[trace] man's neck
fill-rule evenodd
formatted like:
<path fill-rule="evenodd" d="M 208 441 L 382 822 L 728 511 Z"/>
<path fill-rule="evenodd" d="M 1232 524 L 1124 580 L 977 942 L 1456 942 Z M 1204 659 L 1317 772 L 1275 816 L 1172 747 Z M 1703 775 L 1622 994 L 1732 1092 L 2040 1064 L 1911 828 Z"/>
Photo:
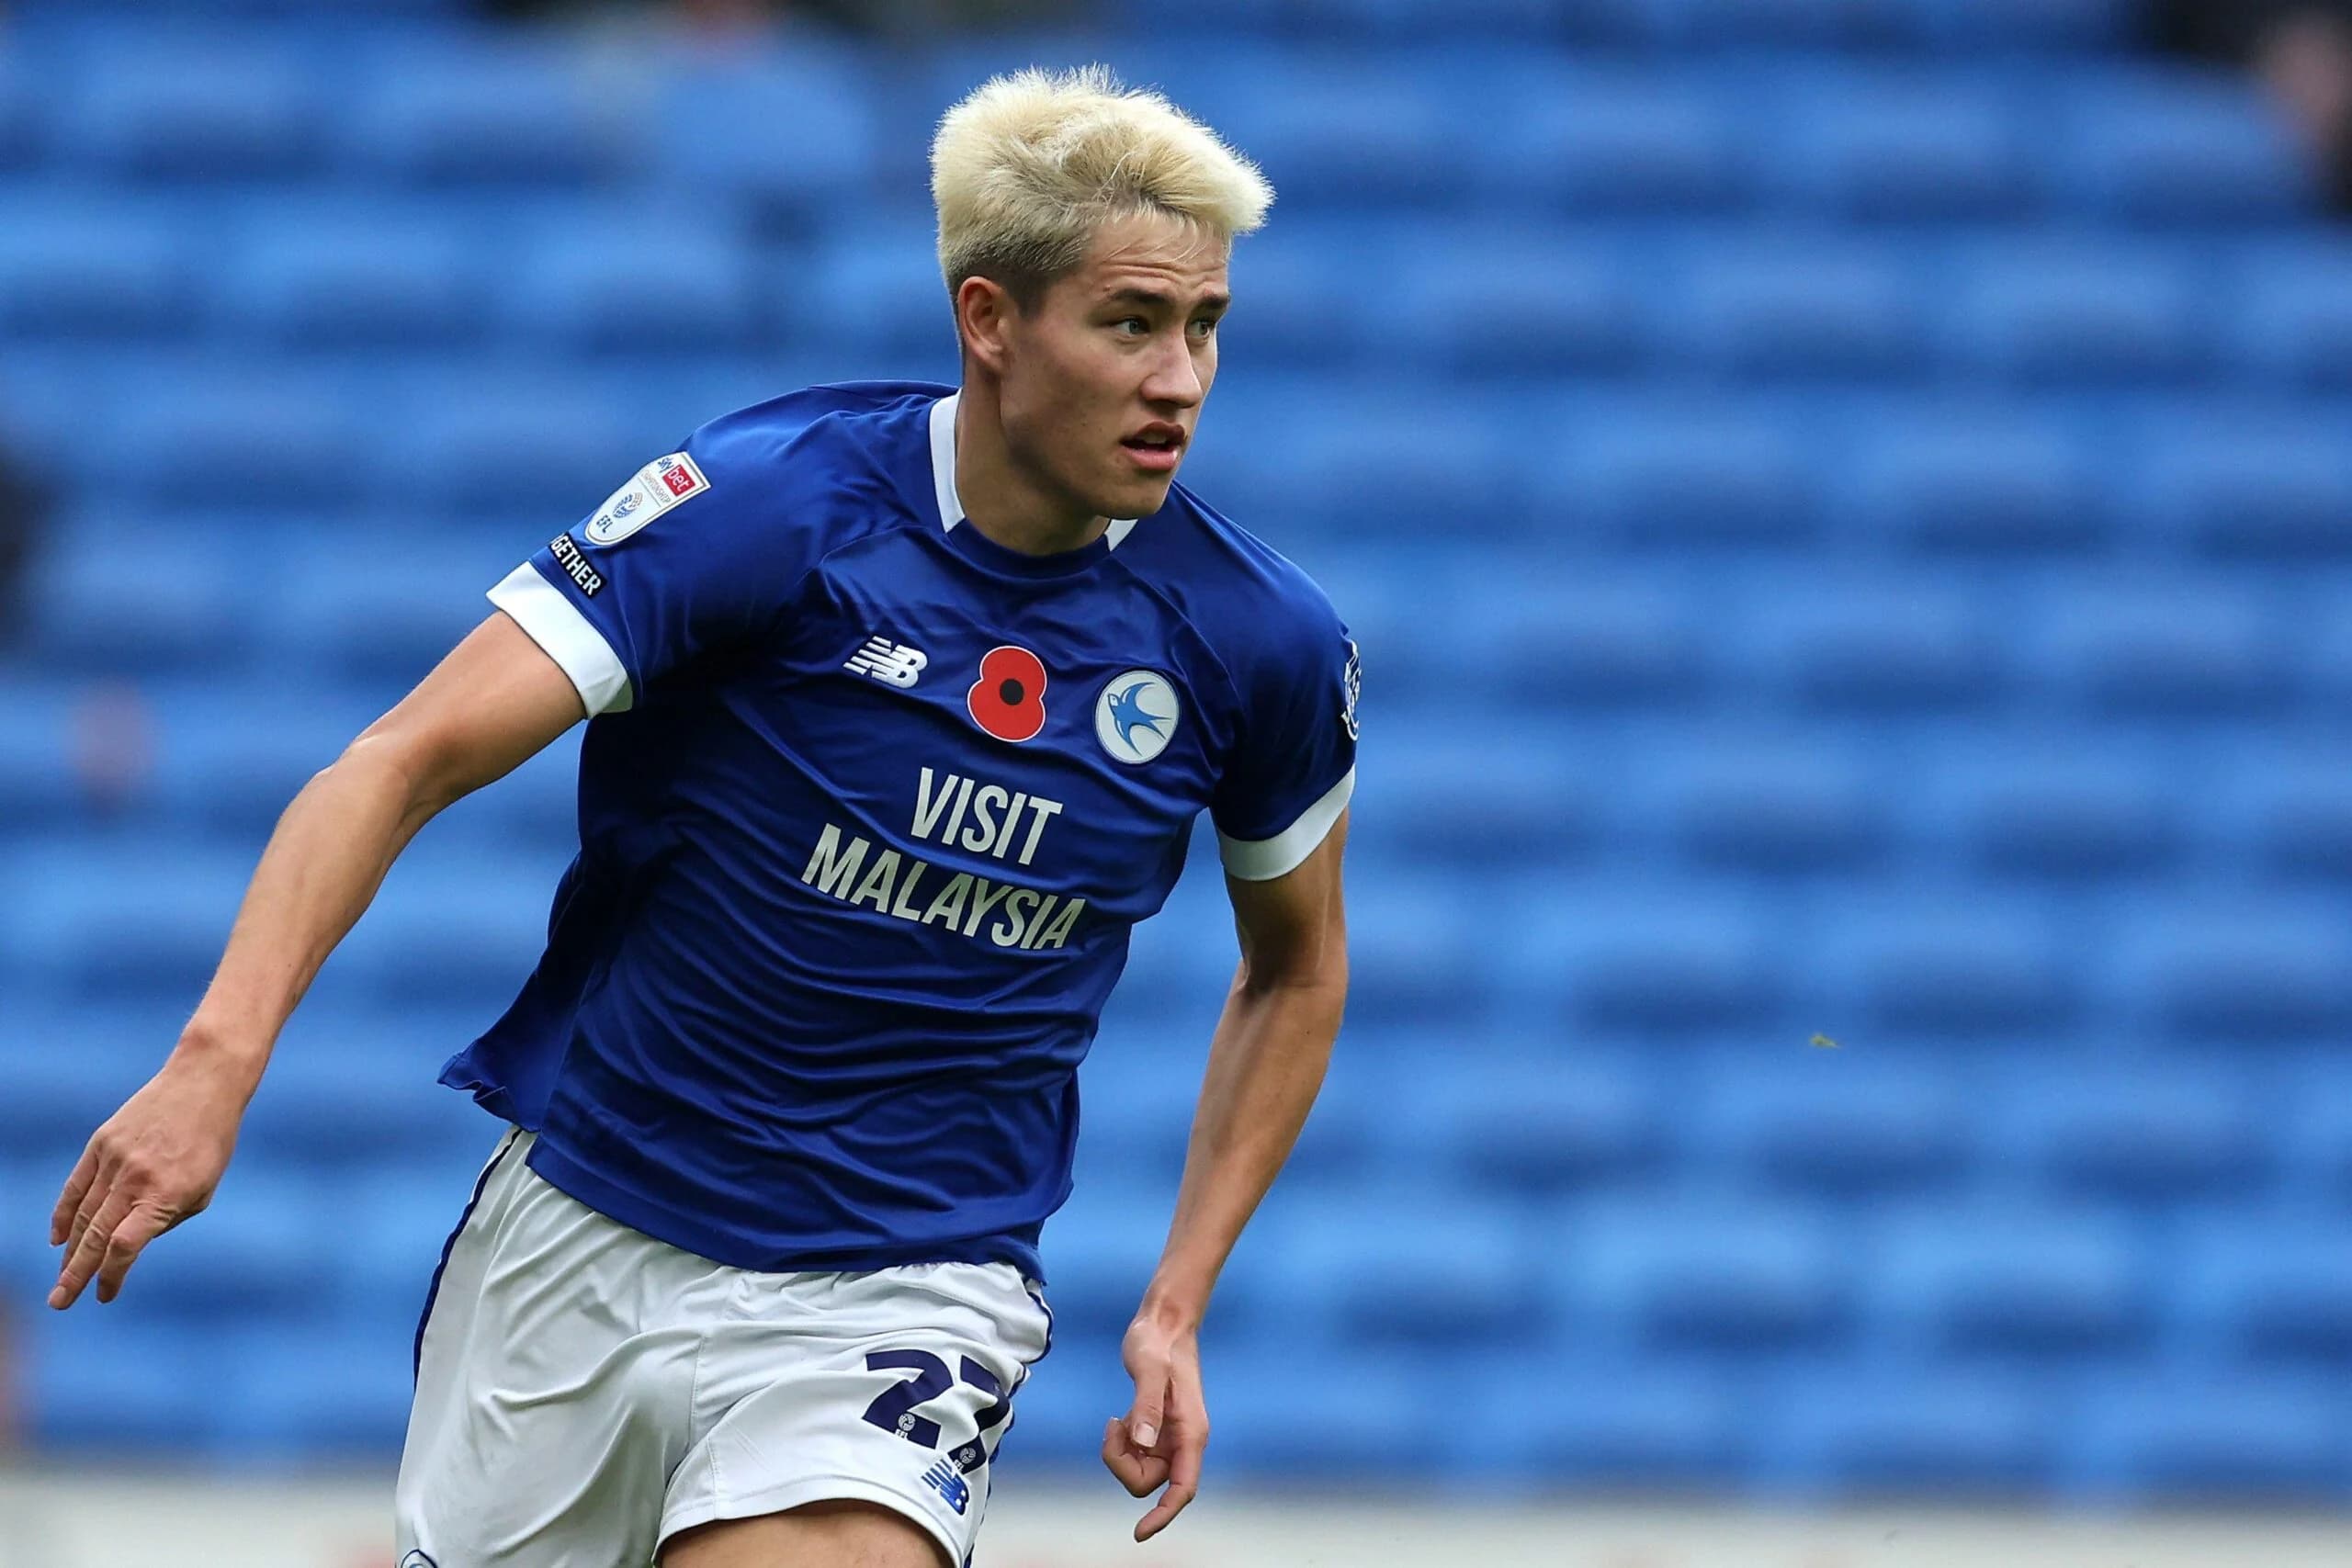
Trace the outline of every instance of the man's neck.
<path fill-rule="evenodd" d="M 1017 467 L 1004 440 L 992 400 L 975 401 L 968 381 L 955 412 L 955 486 L 967 523 L 992 542 L 1025 555 L 1050 555 L 1082 547 L 1104 534 L 1108 520 L 1101 515 L 1080 516 L 1059 504 Z"/>

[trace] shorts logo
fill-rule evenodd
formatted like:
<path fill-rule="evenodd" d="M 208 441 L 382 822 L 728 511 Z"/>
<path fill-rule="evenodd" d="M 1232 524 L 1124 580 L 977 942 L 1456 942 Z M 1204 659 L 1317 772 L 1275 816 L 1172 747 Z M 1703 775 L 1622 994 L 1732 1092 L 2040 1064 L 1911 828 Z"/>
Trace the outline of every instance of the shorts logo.
<path fill-rule="evenodd" d="M 413 1551 L 401 1559 L 398 1568 L 439 1568 L 435 1560 L 421 1551 Z"/>
<path fill-rule="evenodd" d="M 979 677 L 967 691 L 967 708 L 977 725 L 991 736 L 1010 742 L 1026 742 L 1042 731 L 1046 717 L 1043 698 L 1048 677 L 1040 658 L 1028 649 L 1009 644 L 992 649 L 981 660 Z"/>
<path fill-rule="evenodd" d="M 1100 693 L 1095 714 L 1095 730 L 1105 751 L 1122 763 L 1139 764 L 1154 760 L 1167 748 L 1176 730 L 1181 707 L 1171 682 L 1158 673 L 1145 670 L 1130 670 L 1113 678 Z"/>
<path fill-rule="evenodd" d="M 959 1517 L 966 1513 L 970 1500 L 970 1484 L 946 1459 L 936 1461 L 923 1474 L 922 1481 L 939 1493 Z"/>
<path fill-rule="evenodd" d="M 1361 668 L 1359 652 L 1355 640 L 1347 639 L 1348 655 L 1342 672 L 1343 706 L 1340 721 L 1351 741 L 1359 739 L 1357 707 L 1361 687 Z"/>
<path fill-rule="evenodd" d="M 620 542 L 684 499 L 708 489 L 708 483 L 690 457 L 682 453 L 661 457 L 639 471 L 595 513 L 581 532 L 584 540 L 593 546 L 610 546 Z"/>

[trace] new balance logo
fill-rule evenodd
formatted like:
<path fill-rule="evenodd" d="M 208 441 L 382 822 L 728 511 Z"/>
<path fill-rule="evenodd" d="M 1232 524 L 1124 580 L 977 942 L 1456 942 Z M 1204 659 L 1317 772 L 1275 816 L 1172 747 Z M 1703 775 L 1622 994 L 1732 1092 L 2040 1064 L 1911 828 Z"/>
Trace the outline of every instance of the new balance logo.
<path fill-rule="evenodd" d="M 935 1462 L 922 1476 L 924 1483 L 937 1490 L 958 1516 L 965 1515 L 970 1499 L 970 1483 L 954 1467 L 948 1460 L 943 1458 Z"/>
<path fill-rule="evenodd" d="M 928 663 L 928 654 L 911 646 L 897 643 L 886 637 L 875 636 L 863 645 L 843 666 L 852 672 L 865 673 L 900 689 L 912 688 Z"/>

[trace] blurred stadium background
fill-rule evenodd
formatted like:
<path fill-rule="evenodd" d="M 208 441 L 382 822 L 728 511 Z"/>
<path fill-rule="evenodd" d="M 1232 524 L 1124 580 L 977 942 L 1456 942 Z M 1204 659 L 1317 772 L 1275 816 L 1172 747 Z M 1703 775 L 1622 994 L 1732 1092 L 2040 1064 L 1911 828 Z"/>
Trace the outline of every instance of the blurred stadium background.
<path fill-rule="evenodd" d="M 1351 877 L 1356 992 L 1329 1089 L 1290 1170 L 1237 1256 L 1210 1325 L 1211 1491 L 1164 1547 L 1137 1554 L 1092 1449 L 1126 1396 L 1115 1338 L 1158 1247 L 1232 939 L 1211 853 L 1147 929 L 1089 1066 L 1079 1195 L 1046 1235 L 1060 1331 L 1003 1459 L 998 1562 L 1826 1563 L 2352 1562 L 2352 265 L 2324 145 L 2329 23 L 2252 72 L 2155 53 L 2158 22 L 2127 0 L 1113 0 L 1097 5 L 843 4 L 764 24 L 743 4 L 488 17 L 456 0 L 61 0 L 0 19 L 0 566 L 17 579 L 0 657 L 0 1564 L 202 1562 L 371 1564 L 404 1416 L 414 1314 L 492 1124 L 431 1077 L 526 973 L 572 833 L 570 743 L 430 828 L 291 1026 L 213 1211 L 151 1249 L 119 1303 L 48 1314 L 45 1215 L 86 1134 L 160 1061 L 205 979 L 275 812 L 484 611 L 483 588 L 701 419 L 810 379 L 956 373 L 922 158 L 937 112 L 992 70 L 1101 59 L 1169 92 L 1262 162 L 1281 194 L 1269 231 L 1239 245 L 1224 369 L 1185 479 L 1317 574 L 1356 627 L 1370 676 Z M 2064 1531 L 2064 1509 L 2223 1506 L 2222 1523 Z M 1807 1537 L 1857 1500 L 1892 1509 L 1885 1529 Z"/>

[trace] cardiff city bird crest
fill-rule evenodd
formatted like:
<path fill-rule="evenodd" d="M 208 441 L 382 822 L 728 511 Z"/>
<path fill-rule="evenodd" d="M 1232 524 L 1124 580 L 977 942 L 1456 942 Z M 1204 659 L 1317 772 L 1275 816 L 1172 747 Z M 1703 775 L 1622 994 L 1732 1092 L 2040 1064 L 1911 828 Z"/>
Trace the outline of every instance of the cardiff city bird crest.
<path fill-rule="evenodd" d="M 1112 757 L 1128 764 L 1140 764 L 1157 758 L 1173 739 L 1181 710 L 1174 687 L 1166 678 L 1151 671 L 1131 670 L 1114 677 L 1103 688 L 1096 705 L 1095 726 L 1100 742 Z"/>

